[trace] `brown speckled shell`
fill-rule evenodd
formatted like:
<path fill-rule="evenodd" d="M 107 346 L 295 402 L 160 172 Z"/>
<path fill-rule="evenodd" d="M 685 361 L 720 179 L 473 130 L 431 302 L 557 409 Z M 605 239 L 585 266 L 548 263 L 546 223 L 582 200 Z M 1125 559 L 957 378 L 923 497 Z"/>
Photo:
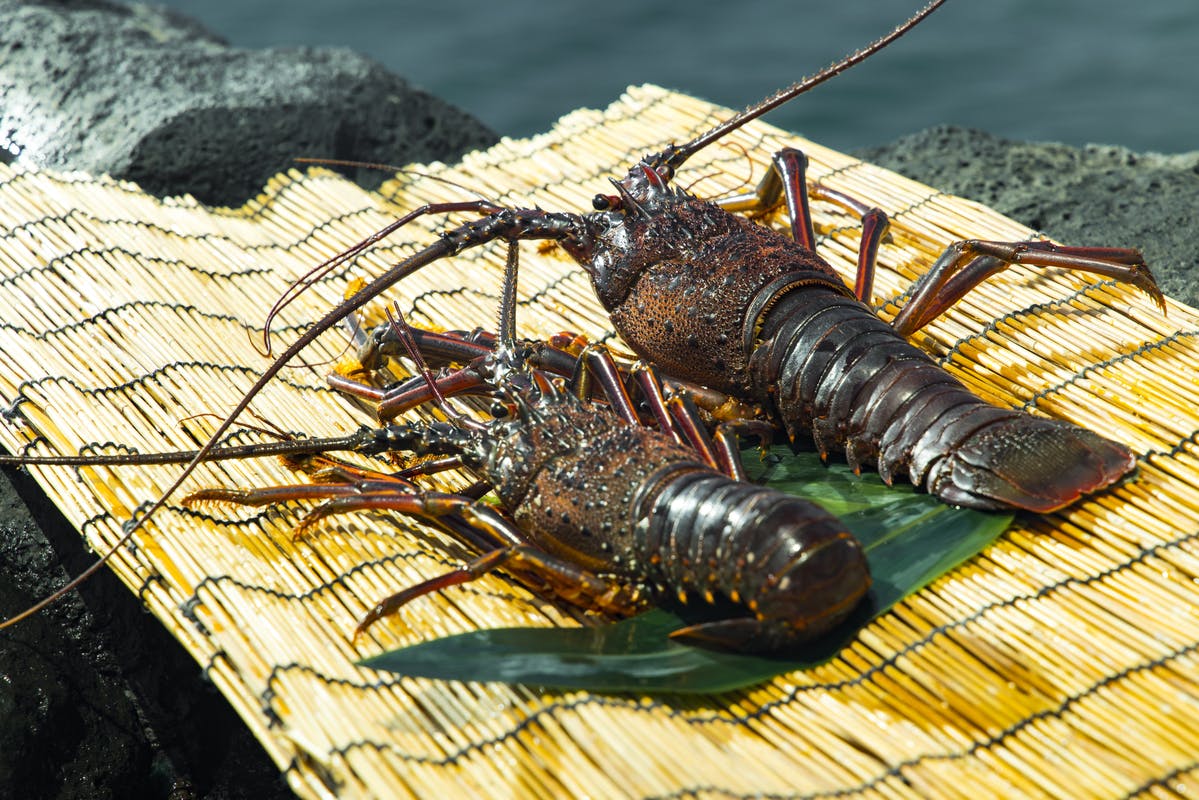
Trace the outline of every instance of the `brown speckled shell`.
<path fill-rule="evenodd" d="M 696 461 L 695 454 L 656 430 L 617 422 L 611 412 L 595 412 L 582 407 L 563 405 L 534 425 L 524 428 L 519 448 L 534 459 L 521 467 L 522 479 L 518 488 L 511 476 L 495 476 L 502 498 L 513 510 L 513 518 L 537 546 L 596 572 L 626 572 L 630 561 L 635 561 L 632 538 L 639 508 L 648 509 L 653 496 L 651 476 L 666 468 L 710 470 Z M 614 571 L 614 559 L 623 562 L 625 567 Z"/>
<path fill-rule="evenodd" d="M 746 328 L 758 322 L 748 318 L 755 297 L 776 280 L 788 276 L 790 285 L 818 285 L 848 293 L 842 281 L 819 257 L 772 231 L 708 203 L 692 200 L 647 220 L 631 215 L 625 222 L 628 237 L 644 245 L 620 258 L 613 257 L 613 281 L 629 285 L 627 293 L 608 308 L 614 325 L 638 355 L 661 366 L 668 373 L 732 393 L 746 393 L 749 355 L 745 346 Z"/>

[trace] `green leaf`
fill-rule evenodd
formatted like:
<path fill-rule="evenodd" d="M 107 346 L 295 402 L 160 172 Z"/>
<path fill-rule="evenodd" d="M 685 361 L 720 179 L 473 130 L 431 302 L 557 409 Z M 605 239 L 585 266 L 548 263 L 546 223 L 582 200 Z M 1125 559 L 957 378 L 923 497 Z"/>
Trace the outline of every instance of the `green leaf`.
<path fill-rule="evenodd" d="M 873 588 L 851 618 L 834 631 L 784 658 L 725 653 L 676 643 L 667 634 L 687 623 L 661 608 L 621 622 L 587 628 L 508 628 L 476 631 L 432 640 L 361 661 L 361 665 L 411 676 L 464 681 L 498 681 L 604 692 L 715 693 L 749 686 L 779 674 L 815 666 L 834 656 L 864 625 L 906 596 L 985 548 L 1009 525 L 1013 515 L 987 513 L 949 507 L 909 486 L 886 487 L 876 475 L 855 476 L 845 465 L 824 466 L 814 454 L 793 455 L 788 448 L 776 446 L 764 460 L 746 452 L 752 478 L 772 487 L 815 502 L 840 517 L 864 546 L 873 577 Z"/>
<path fill-rule="evenodd" d="M 793 454 L 785 446 L 775 446 L 761 463 L 754 463 L 750 453 L 745 453 L 750 479 L 816 503 L 840 518 L 864 547 L 873 577 L 872 595 L 878 615 L 985 548 L 1007 528 L 1014 516 L 948 506 L 906 483 L 888 486 L 874 473 L 857 476 L 844 464 L 823 465 L 814 453 Z"/>

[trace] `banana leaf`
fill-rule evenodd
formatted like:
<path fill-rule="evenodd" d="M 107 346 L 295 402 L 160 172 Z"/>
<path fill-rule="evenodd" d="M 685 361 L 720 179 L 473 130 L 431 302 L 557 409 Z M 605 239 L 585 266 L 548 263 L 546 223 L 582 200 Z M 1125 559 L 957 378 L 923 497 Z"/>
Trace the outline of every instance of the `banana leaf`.
<path fill-rule="evenodd" d="M 830 633 L 783 657 L 761 657 L 717 651 L 676 643 L 667 634 L 688 624 L 674 614 L 660 608 L 617 623 L 581 628 L 509 628 L 482 630 L 436 639 L 392 651 L 361 661 L 362 666 L 411 676 L 466 681 L 498 681 L 595 692 L 712 693 L 744 688 L 777 675 L 822 664 L 848 644 L 863 626 L 901 600 L 985 548 L 1006 529 L 1013 515 L 980 512 L 947 506 L 907 485 L 888 487 L 874 474 L 857 476 L 844 465 L 825 466 L 811 453 L 794 454 L 784 446 L 776 446 L 763 458 L 747 457 L 752 479 L 816 503 L 840 517 L 865 548 L 873 579 L 871 591 L 849 620 Z"/>

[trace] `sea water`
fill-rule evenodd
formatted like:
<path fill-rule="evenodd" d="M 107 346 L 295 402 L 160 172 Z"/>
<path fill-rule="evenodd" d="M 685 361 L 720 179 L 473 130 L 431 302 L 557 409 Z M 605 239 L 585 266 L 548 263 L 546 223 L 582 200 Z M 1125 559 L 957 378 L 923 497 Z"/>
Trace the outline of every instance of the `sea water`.
<path fill-rule="evenodd" d="M 475 114 L 502 135 L 521 136 L 546 130 L 556 118 L 577 107 L 605 107 L 629 84 L 652 82 L 738 108 L 864 44 L 915 10 L 917 0 L 749 0 L 745 2 L 546 2 L 542 0 L 391 2 L 380 0 L 294 0 L 285 4 L 255 0 L 174 1 L 169 5 L 196 18 L 235 46 L 341 45 L 365 53 L 415 83 Z M 842 150 L 876 144 L 940 123 L 980 128 L 999 135 L 1023 140 L 1118 144 L 1137 150 L 1180 152 L 1199 148 L 1199 1 L 1189 0 L 951 0 L 920 27 L 885 52 L 770 116 L 770 121 Z"/>

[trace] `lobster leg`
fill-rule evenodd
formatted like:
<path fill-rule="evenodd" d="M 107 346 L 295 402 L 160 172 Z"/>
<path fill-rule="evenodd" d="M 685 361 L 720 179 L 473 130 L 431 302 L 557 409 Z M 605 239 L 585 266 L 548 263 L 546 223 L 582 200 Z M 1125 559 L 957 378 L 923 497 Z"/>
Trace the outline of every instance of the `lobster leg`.
<path fill-rule="evenodd" d="M 873 285 L 878 253 L 882 241 L 890 226 L 889 218 L 881 209 L 871 208 L 862 216 L 862 237 L 859 249 L 855 285 L 855 296 L 861 301 L 868 304 L 872 302 Z"/>
<path fill-rule="evenodd" d="M 463 364 L 488 355 L 494 351 L 497 339 L 493 334 L 482 329 L 476 329 L 470 332 L 456 331 L 440 333 L 413 327 L 411 331 L 414 340 L 427 361 L 434 366 L 447 366 L 453 364 Z M 384 355 L 391 355 L 395 352 L 388 340 L 378 340 L 379 352 Z"/>
<path fill-rule="evenodd" d="M 661 430 L 671 435 L 678 443 L 690 446 L 706 464 L 737 480 L 747 480 L 737 447 L 737 432 L 742 431 L 757 435 L 766 441 L 773 437 L 773 429 L 768 423 L 734 417 L 718 424 L 714 435 L 710 436 L 696 406 L 688 392 L 677 392 L 667 399 L 659 376 L 653 365 L 638 361 L 629 371 Z M 585 380 L 586 375 L 595 375 L 610 403 L 627 422 L 638 424 L 637 417 L 623 383 L 619 369 L 606 348 L 588 345 L 580 356 L 580 370 L 572 380 L 577 396 L 584 400 L 590 394 L 590 386 Z"/>
<path fill-rule="evenodd" d="M 646 402 L 652 409 L 661 429 L 668 432 L 681 444 L 689 444 L 714 467 L 735 480 L 747 480 L 738 450 L 738 434 L 758 435 L 764 445 L 773 439 L 775 428 L 767 422 L 733 415 L 720 420 L 710 438 L 689 391 L 675 392 L 670 400 L 666 400 L 661 380 L 655 367 L 644 361 L 633 366 L 632 374 Z"/>
<path fill-rule="evenodd" d="M 382 420 L 390 420 L 435 398 L 434 390 L 423 376 L 416 376 L 392 388 L 386 390 L 332 373 L 326 379 L 327 384 L 337 391 L 375 403 L 377 416 Z M 438 392 L 444 397 L 472 393 L 483 393 L 485 386 L 481 377 L 468 368 L 453 371 L 434 380 Z"/>
<path fill-rule="evenodd" d="M 736 479 L 745 480 L 745 473 L 735 448 L 735 434 L 718 430 L 717 441 L 709 436 L 695 404 L 685 392 L 666 399 L 657 375 L 651 366 L 639 362 L 630 370 L 661 429 L 681 443 L 690 445 L 706 464 Z M 588 345 L 579 358 L 580 370 L 572 381 L 581 400 L 589 395 L 590 387 L 585 377 L 592 374 L 600 384 L 606 397 L 620 417 L 631 424 L 639 424 L 637 417 L 616 365 L 607 349 L 601 346 Z"/>
<path fill-rule="evenodd" d="M 524 574 L 532 574 L 544 580 L 556 595 L 577 605 L 605 613 L 626 616 L 641 610 L 644 605 L 647 593 L 640 587 L 633 587 L 596 575 L 552 554 L 528 544 L 519 544 L 493 550 L 457 569 L 407 588 L 382 600 L 366 614 L 353 633 L 355 639 L 381 618 L 395 613 L 410 601 L 430 593 L 472 581 L 498 568 L 504 568 Z"/>
<path fill-rule="evenodd" d="M 620 371 L 607 349 L 601 345 L 586 345 L 581 353 L 570 382 L 572 391 L 581 400 L 585 400 L 591 395 L 593 378 L 599 384 L 606 399 L 619 418 L 630 424 L 641 424 L 622 380 Z"/>
<path fill-rule="evenodd" d="M 674 426 L 680 430 L 690 446 L 711 466 L 734 480 L 743 481 L 749 480 L 740 457 L 739 434 L 756 435 L 764 448 L 774 439 L 775 428 L 767 422 L 755 419 L 732 419 L 719 422 L 710 437 L 696 407 L 689 396 L 682 394 L 671 397 L 667 403 L 673 419 Z"/>
<path fill-rule="evenodd" d="M 774 155 L 771 168 L 752 191 L 726 198 L 714 200 L 715 204 L 727 211 L 753 214 L 766 212 L 778 205 L 781 200 L 785 200 L 793 237 L 797 243 L 809 250 L 815 251 L 815 235 L 806 188 L 806 168 L 809 161 L 802 152 L 793 148 L 785 148 Z"/>
<path fill-rule="evenodd" d="M 876 260 L 880 245 L 889 227 L 889 218 L 880 208 L 868 206 L 844 193 L 817 184 L 809 186 L 806 179 L 807 157 L 801 150 L 786 147 L 774 155 L 771 169 L 752 192 L 716 201 L 717 206 L 729 211 L 763 212 L 777 205 L 780 199 L 784 201 L 791 224 L 791 231 L 795 241 L 812 252 L 817 248 L 808 195 L 840 206 L 862 218 L 862 238 L 859 250 L 854 288 L 855 296 L 863 302 L 869 302 L 872 293 Z"/>
<path fill-rule="evenodd" d="M 665 400 L 661 379 L 655 367 L 651 364 L 644 362 L 639 362 L 632 371 L 633 378 L 640 390 L 645 403 L 649 407 L 661 430 L 667 433 L 679 444 L 685 444 L 684 438 L 672 422 Z"/>
<path fill-rule="evenodd" d="M 643 397 L 661 428 L 670 430 L 664 406 L 660 409 L 654 409 L 654 396 L 661 398 L 667 394 L 684 393 L 715 419 L 720 421 L 749 419 L 760 414 L 760 410 L 726 393 L 670 376 L 661 376 L 651 363 L 643 362 L 630 368 L 617 364 L 617 372 L 630 375 L 642 390 Z M 588 345 L 585 338 L 578 334 L 564 332 L 553 336 L 545 343 L 540 345 L 529 361 L 534 367 L 562 375 L 572 375 L 576 356 L 571 354 L 576 351 L 581 354 Z M 675 432 L 676 441 L 683 443 Z"/>
<path fill-rule="evenodd" d="M 491 353 L 497 341 L 495 335 L 479 329 L 468 333 L 455 331 L 440 333 L 413 328 L 411 332 L 421 351 L 434 364 L 464 363 Z M 569 378 L 574 375 L 579 357 L 589 344 L 585 336 L 571 332 L 563 332 L 551 336 L 544 342 L 533 342 L 529 362 L 534 368 Z M 672 393 L 685 392 L 704 410 L 719 420 L 742 420 L 755 416 L 755 410 L 727 394 L 672 377 L 659 376 L 656 381 L 661 385 L 658 394 L 668 391 Z M 380 338 L 378 351 L 385 355 L 396 352 L 389 338 Z M 623 375 L 627 372 L 640 382 L 646 372 L 617 365 L 617 370 Z M 661 426 L 666 416 L 655 411 L 655 417 Z"/>
<path fill-rule="evenodd" d="M 910 299 L 893 321 L 891 326 L 902 336 L 908 336 L 930 322 L 985 279 L 1006 269 L 1013 264 L 1041 267 L 1058 267 L 1089 272 L 1133 285 L 1148 294 L 1164 313 L 1165 305 L 1164 297 L 1138 250 L 1132 249 L 1057 245 L 1046 241 L 1034 241 L 1010 243 L 973 240 L 966 240 L 951 244 L 930 270 L 916 282 Z"/>
<path fill-rule="evenodd" d="M 673 427 L 677 429 L 689 445 L 706 464 L 727 474 L 736 468 L 726 463 L 722 463 L 712 439 L 707 432 L 693 402 L 684 394 L 671 396 L 665 403 L 670 414 Z"/>
<path fill-rule="evenodd" d="M 426 491 L 405 479 L 356 469 L 345 464 L 321 471 L 324 479 L 340 478 L 342 482 L 284 485 L 245 490 L 217 488 L 200 490 L 189 495 L 182 501 L 185 506 L 192 507 L 204 503 L 228 503 L 245 506 L 260 507 L 300 500 L 325 500 L 323 504 L 309 512 L 295 530 L 293 538 L 300 541 L 316 522 L 326 517 L 345 512 L 375 509 L 387 509 L 431 519 L 439 518 L 451 513 L 461 513 L 462 507 L 475 502 L 471 497 Z M 519 542 L 520 538 L 492 534 L 481 546 L 479 541 L 470 539 L 467 543 L 479 549 L 488 549 Z"/>
<path fill-rule="evenodd" d="M 412 327 L 410 332 L 421 353 L 431 365 L 438 366 L 464 364 L 489 355 L 494 352 L 498 338 L 492 333 L 485 330 L 437 332 Z M 531 366 L 565 377 L 573 376 L 579 356 L 588 343 L 581 335 L 570 333 L 552 335 L 546 341 L 529 343 L 532 349 L 528 360 Z M 375 357 L 403 354 L 389 327 L 375 336 Z"/>

